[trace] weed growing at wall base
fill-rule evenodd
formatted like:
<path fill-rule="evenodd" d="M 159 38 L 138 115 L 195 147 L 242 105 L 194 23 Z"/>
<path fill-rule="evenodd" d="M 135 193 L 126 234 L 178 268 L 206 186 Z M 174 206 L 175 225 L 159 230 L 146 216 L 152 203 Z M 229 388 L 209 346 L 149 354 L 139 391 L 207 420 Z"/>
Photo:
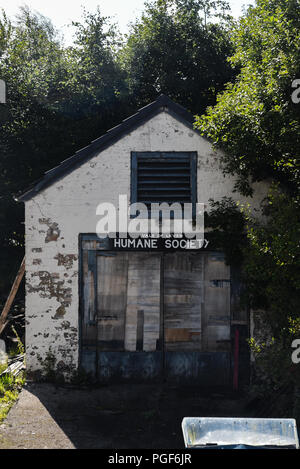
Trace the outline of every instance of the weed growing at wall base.
<path fill-rule="evenodd" d="M 7 373 L 6 370 L 9 362 L 7 362 L 0 365 L 0 423 L 5 419 L 9 411 L 15 402 L 18 398 L 19 393 L 24 385 L 26 380 L 25 371 L 21 371 L 21 373 L 15 376 L 11 373 Z M 17 338 L 17 349 L 19 354 L 24 354 L 24 346 L 14 327 L 12 326 L 13 331 Z M 23 359 L 25 364 L 25 357 L 24 359 Z"/>
<path fill-rule="evenodd" d="M 19 393 L 25 383 L 25 373 L 24 371 L 19 375 L 15 377 L 11 374 L 2 374 L 0 377 L 0 423 L 5 419 L 8 413 L 12 406 L 18 398 Z M 7 365 L 5 363 L 0 369 L 0 373 L 3 372 Z"/>

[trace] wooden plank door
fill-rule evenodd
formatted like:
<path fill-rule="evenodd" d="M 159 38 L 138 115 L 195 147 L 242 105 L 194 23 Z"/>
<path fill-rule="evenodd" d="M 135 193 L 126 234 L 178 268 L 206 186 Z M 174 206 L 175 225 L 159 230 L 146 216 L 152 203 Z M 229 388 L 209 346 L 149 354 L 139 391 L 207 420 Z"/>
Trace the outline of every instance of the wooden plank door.
<path fill-rule="evenodd" d="M 225 263 L 224 256 L 220 254 L 206 253 L 179 252 L 164 255 L 164 326 L 165 360 L 165 375 L 167 380 L 184 382 L 191 384 L 199 384 L 205 386 L 228 385 L 230 381 L 230 268 Z"/>
<path fill-rule="evenodd" d="M 97 260 L 97 337 L 97 374 L 100 381 L 126 380 L 133 381 L 147 381 L 159 379 L 162 374 L 162 352 L 160 348 L 161 322 L 161 290 L 160 286 L 161 266 L 161 255 L 156 253 L 138 252 L 122 252 L 118 253 L 97 253 Z"/>
<path fill-rule="evenodd" d="M 96 313 L 97 321 L 97 346 L 99 351 L 117 350 L 121 351 L 124 350 L 125 330 L 125 325 L 127 298 L 127 285 L 128 257 L 127 253 L 110 254 L 106 253 L 97 253 L 97 287 L 96 291 L 97 299 Z"/>
<path fill-rule="evenodd" d="M 230 294 L 230 268 L 225 263 L 224 257 L 221 253 L 201 252 L 175 252 L 171 253 L 147 252 L 116 252 L 100 251 L 89 243 L 83 251 L 82 264 L 82 318 L 81 363 L 84 369 L 90 372 L 102 382 L 123 381 L 156 381 L 164 378 L 168 380 L 194 384 L 213 385 L 228 385 L 230 378 L 230 323 L 231 319 Z"/>
<path fill-rule="evenodd" d="M 125 349 L 128 351 L 135 351 L 154 352 L 159 349 L 160 338 L 161 334 L 160 322 L 161 308 L 161 255 L 157 253 L 138 252 L 129 254 L 128 261 L 127 294 L 125 337 Z"/>
<path fill-rule="evenodd" d="M 166 254 L 164 257 L 164 326 L 165 348 L 168 351 L 193 350 L 201 350 L 201 322 L 203 306 L 204 272 L 203 254 L 179 252 L 178 253 Z"/>

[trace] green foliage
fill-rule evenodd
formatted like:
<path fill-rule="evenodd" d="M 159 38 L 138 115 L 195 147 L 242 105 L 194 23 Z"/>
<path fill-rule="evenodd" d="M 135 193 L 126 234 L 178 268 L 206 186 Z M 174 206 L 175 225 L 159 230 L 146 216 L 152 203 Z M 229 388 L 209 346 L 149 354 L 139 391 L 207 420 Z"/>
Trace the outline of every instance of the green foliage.
<path fill-rule="evenodd" d="M 225 252 L 228 263 L 232 266 L 241 267 L 243 290 L 241 305 L 245 304 L 252 309 L 255 319 L 254 337 L 249 340 L 249 344 L 255 358 L 255 373 L 251 388 L 250 395 L 261 398 L 262 416 L 293 416 L 300 419 L 300 402 L 298 393 L 300 382 L 300 366 L 292 362 L 292 341 L 300 338 L 300 211 L 299 200 L 284 192 L 274 185 L 270 191 L 268 198 L 264 201 L 263 212 L 264 217 L 260 220 L 255 219 L 248 208 L 236 204 L 232 199 L 225 197 L 220 201 L 215 202 L 211 201 L 211 210 L 206 216 L 205 226 L 209 229 L 206 235 L 214 247 Z M 293 225 L 289 226 L 292 219 Z"/>
<path fill-rule="evenodd" d="M 235 82 L 228 84 L 226 90 L 218 96 L 216 106 L 209 108 L 205 114 L 196 118 L 196 127 L 213 141 L 215 145 L 223 149 L 225 155 L 223 159 L 225 171 L 238 176 L 236 189 L 246 195 L 252 195 L 251 181 L 269 180 L 274 182 L 264 206 L 264 219 L 258 221 L 248 212 L 244 212 L 247 241 L 242 247 L 243 269 L 243 281 L 246 288 L 246 299 L 261 327 L 253 333 L 260 335 L 258 340 L 253 339 L 250 344 L 256 357 L 257 386 L 264 398 L 273 402 L 274 408 L 286 415 L 299 415 L 296 393 L 300 382 L 299 367 L 291 362 L 291 344 L 294 337 L 299 338 L 298 324 L 300 315 L 300 245 L 299 241 L 300 227 L 299 171 L 300 151 L 300 105 L 293 104 L 291 97 L 293 91 L 292 82 L 300 76 L 300 27 L 299 4 L 298 0 L 257 0 L 256 5 L 250 8 L 232 31 L 232 42 L 235 51 L 229 62 L 239 70 Z M 282 401 L 278 398 L 280 393 L 286 397 Z"/>
<path fill-rule="evenodd" d="M 21 340 L 14 326 L 12 324 L 11 328 L 15 335 L 17 342 L 17 346 L 16 351 L 17 349 L 18 354 L 23 354 L 25 353 L 25 349 L 24 345 Z"/>
<path fill-rule="evenodd" d="M 299 241 L 300 227 L 300 207 L 298 198 L 292 198 L 287 194 L 275 187 L 271 191 L 268 199 L 265 204 L 264 211 L 266 217 L 264 222 L 258 222 L 250 217 L 247 218 L 247 228 L 249 243 L 245 256 L 245 272 L 247 279 L 248 300 L 251 307 L 255 310 L 261 309 L 265 311 L 265 318 L 270 326 L 275 337 L 284 329 L 289 328 L 289 318 L 296 319 L 300 316 L 300 245 Z"/>
<path fill-rule="evenodd" d="M 232 198 L 224 196 L 220 201 L 210 200 L 210 211 L 205 213 L 205 226 L 208 230 L 206 236 L 209 240 L 210 244 L 213 248 L 222 250 L 225 254 L 227 263 L 231 265 L 241 266 L 243 259 L 243 248 L 248 244 L 245 229 L 245 220 L 243 210 Z"/>
<path fill-rule="evenodd" d="M 44 382 L 44 381 L 59 384 L 64 384 L 65 380 L 64 376 L 61 370 L 58 369 L 57 362 L 57 358 L 55 353 L 50 345 L 44 359 L 38 353 L 37 358 L 41 366 L 41 372 L 34 373 L 34 380 Z"/>
<path fill-rule="evenodd" d="M 300 325 L 299 318 L 296 320 L 288 317 L 287 320 L 289 327 L 281 329 L 277 337 L 269 337 L 267 341 L 262 341 L 253 337 L 249 340 L 249 344 L 254 355 L 257 365 L 256 369 L 258 375 L 263 382 L 265 386 L 268 385 L 270 391 L 274 387 L 279 388 L 283 385 L 299 384 L 300 376 L 300 368 L 292 362 L 291 357 L 293 350 L 291 346 L 294 339 L 298 339 L 300 334 Z M 265 323 L 265 327 L 269 327 L 269 323 Z"/>
<path fill-rule="evenodd" d="M 141 18 L 131 25 L 131 30 L 125 46 L 120 53 L 120 60 L 127 75 L 127 79 L 131 100 L 138 106 L 144 105 L 156 98 L 157 94 L 164 93 L 193 112 L 204 111 L 207 105 L 215 102 L 216 93 L 224 88 L 224 84 L 232 78 L 233 72 L 226 58 L 232 53 L 227 31 L 229 21 L 222 8 L 226 10 L 226 2 L 220 1 L 171 0 L 165 1 L 155 0 L 147 3 Z M 213 23 L 208 20 L 213 16 L 213 3 L 218 3 L 224 23 Z"/>
<path fill-rule="evenodd" d="M 263 342 L 253 338 L 248 342 L 255 358 L 255 378 L 251 387 L 250 394 L 260 399 L 261 403 L 262 415 L 278 417 L 293 417 L 299 420 L 300 416 L 300 397 L 299 393 L 300 373 L 299 364 L 293 363 L 291 358 L 293 350 L 291 346 L 294 339 L 299 339 L 300 333 L 300 325 L 299 318 L 295 320 L 287 318 L 290 327 L 284 328 L 277 334 L 277 337 L 269 337 L 267 341 Z M 264 323 L 267 328 L 269 323 Z"/>
<path fill-rule="evenodd" d="M 300 107 L 292 103 L 291 97 L 293 80 L 300 76 L 300 17 L 298 12 L 299 6 L 297 0 L 257 0 L 257 6 L 249 9 L 247 14 L 233 30 L 232 37 L 235 53 L 230 60 L 232 65 L 239 68 L 240 72 L 235 82 L 228 85 L 226 91 L 219 95 L 217 105 L 208 109 L 206 114 L 197 118 L 196 126 L 226 152 L 224 161 L 227 171 L 239 175 L 239 182 L 236 187 L 246 194 L 251 192 L 249 177 L 255 180 L 262 180 L 269 177 L 286 184 L 290 189 L 296 192 L 299 181 L 300 133 Z"/>
<path fill-rule="evenodd" d="M 265 219 L 262 223 L 248 217 L 246 221 L 249 245 L 244 252 L 244 278 L 247 294 L 247 302 L 255 313 L 256 321 L 261 327 L 253 332 L 256 338 L 249 342 L 256 359 L 256 384 L 255 389 L 266 398 L 273 400 L 281 393 L 289 395 L 289 400 L 284 399 L 273 406 L 284 415 L 291 415 L 300 418 L 300 409 L 297 394 L 300 382 L 300 366 L 292 363 L 292 341 L 300 338 L 300 245 L 299 241 L 300 227 L 300 215 L 299 198 L 293 198 L 276 187 L 271 190 L 268 200 L 265 204 Z"/>
<path fill-rule="evenodd" d="M 43 371 L 43 378 L 47 381 L 54 381 L 55 379 L 56 373 L 55 368 L 56 370 L 56 357 L 51 348 L 51 346 L 49 350 L 46 354 L 46 356 L 44 360 L 38 355 L 37 360 L 41 363 Z"/>
<path fill-rule="evenodd" d="M 14 403 L 17 399 L 20 391 L 25 383 L 25 375 L 26 374 L 22 373 L 16 377 L 10 374 L 7 374 L 0 376 L 0 423 L 6 418 L 7 414 Z"/>
<path fill-rule="evenodd" d="M 7 361 L 3 362 L 1 362 L 0 365 L 0 375 L 7 367 Z"/>
<path fill-rule="evenodd" d="M 50 22 L 44 17 L 25 8 L 21 8 L 16 22 L 12 23 L 3 12 L 0 22 L 0 77 L 6 82 L 7 94 L 7 103 L 0 105 L 1 122 L 0 133 L 0 253 L 0 292 L 8 291 L 22 258 L 24 246 L 24 205 L 14 201 L 14 195 L 24 191 L 32 181 L 39 179 L 44 172 L 56 165 L 116 124 L 126 114 L 126 107 L 120 112 L 120 92 L 124 80 L 115 58 L 115 45 L 119 41 L 107 18 L 102 18 L 98 10 L 95 15 L 85 14 L 82 24 L 76 24 L 76 44 L 72 47 L 64 47 L 61 38 Z"/>

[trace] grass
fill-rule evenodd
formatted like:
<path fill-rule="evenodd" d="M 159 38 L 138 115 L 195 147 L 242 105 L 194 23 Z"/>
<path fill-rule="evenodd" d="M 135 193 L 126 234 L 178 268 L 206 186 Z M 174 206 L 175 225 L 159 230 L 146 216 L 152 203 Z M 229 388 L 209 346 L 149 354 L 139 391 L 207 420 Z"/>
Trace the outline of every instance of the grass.
<path fill-rule="evenodd" d="M 19 393 L 25 383 L 25 371 L 21 371 L 21 372 L 18 376 L 14 376 L 11 374 L 6 374 L 1 376 L 1 374 L 7 367 L 7 363 L 1 363 L 0 366 L 0 424 L 3 422 L 14 403 L 18 398 Z M 10 350 L 9 355 L 11 357 L 19 354 L 23 354 L 25 350 L 24 346 L 15 328 L 12 325 L 12 329 L 16 337 L 16 344 L 14 348 Z"/>
<path fill-rule="evenodd" d="M 19 376 L 15 377 L 11 375 L 7 375 L 0 377 L 0 424 L 5 419 L 10 409 L 14 403 L 17 399 L 20 392 L 25 382 L 25 373 L 22 372 Z"/>
<path fill-rule="evenodd" d="M 7 367 L 7 362 L 3 362 L 5 363 L 0 363 L 0 375 Z"/>
<path fill-rule="evenodd" d="M 0 377 L 0 424 L 5 419 L 10 409 L 14 403 L 17 399 L 20 392 L 25 382 L 25 372 L 22 372 L 16 377 L 11 374 L 6 374 Z M 6 368 L 8 364 L 0 364 L 0 375 Z"/>

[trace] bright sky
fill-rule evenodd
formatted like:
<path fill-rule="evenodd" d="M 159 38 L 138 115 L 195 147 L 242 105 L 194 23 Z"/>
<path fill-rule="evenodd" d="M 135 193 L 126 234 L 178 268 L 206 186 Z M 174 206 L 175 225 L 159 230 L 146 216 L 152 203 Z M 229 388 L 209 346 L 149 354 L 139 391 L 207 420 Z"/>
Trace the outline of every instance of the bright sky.
<path fill-rule="evenodd" d="M 83 6 L 89 11 L 94 12 L 98 4 L 100 9 L 105 16 L 111 16 L 119 25 L 120 31 L 126 34 L 128 23 L 134 20 L 143 10 L 144 0 L 73 0 L 69 1 L 63 0 L 0 0 L 0 8 L 3 8 L 8 16 L 12 17 L 17 13 L 20 6 L 24 5 L 28 5 L 31 9 L 39 12 L 52 20 L 54 26 L 62 31 L 67 44 L 71 42 L 72 38 L 72 28 L 67 26 L 72 22 L 81 19 Z M 233 15 L 237 17 L 242 13 L 243 5 L 253 4 L 255 0 L 228 0 L 231 6 Z"/>

